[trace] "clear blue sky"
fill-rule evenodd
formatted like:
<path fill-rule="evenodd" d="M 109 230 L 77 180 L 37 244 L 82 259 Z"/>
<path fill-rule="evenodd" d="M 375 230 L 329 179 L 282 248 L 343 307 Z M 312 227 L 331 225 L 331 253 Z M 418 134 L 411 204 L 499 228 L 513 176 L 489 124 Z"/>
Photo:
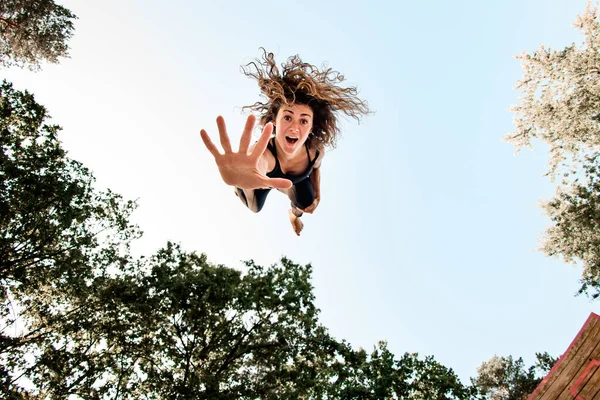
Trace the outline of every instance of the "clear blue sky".
<path fill-rule="evenodd" d="M 515 54 L 536 50 L 541 43 L 558 49 L 583 39 L 571 25 L 587 4 L 587 0 L 417 1 L 290 1 L 234 2 L 71 0 L 61 2 L 79 16 L 70 59 L 37 73 L 18 70 L 2 71 L 20 89 L 30 89 L 64 129 L 62 139 L 71 156 L 92 168 L 100 188 L 109 187 L 129 198 L 140 198 L 135 219 L 146 233 L 134 251 L 149 254 L 169 240 L 181 242 L 186 249 L 207 253 L 211 261 L 241 268 L 240 260 L 254 259 L 262 264 L 273 264 L 283 255 L 314 267 L 313 282 L 322 323 L 338 338 L 369 349 L 379 340 L 388 340 L 390 349 L 399 356 L 406 351 L 433 355 L 467 382 L 481 363 L 495 354 L 521 356 L 532 364 L 535 352 L 563 353 L 590 312 L 600 308 L 583 297 L 575 298 L 580 270 L 537 252 L 538 239 L 549 224 L 536 203 L 554 193 L 545 177 L 547 157 L 543 144 L 515 156 L 513 147 L 502 140 L 512 128 L 512 115 L 506 109 L 517 102 L 518 93 L 513 88 L 522 73 Z M 276 54 L 279 61 L 295 53 L 314 65 L 324 62 L 344 74 L 377 113 L 359 124 L 345 120 L 340 145 L 323 159 L 322 202 L 314 215 L 305 217 L 306 227 L 300 239 L 294 235 L 287 219 L 287 199 L 273 192 L 261 214 L 251 214 L 220 180 L 211 156 L 203 147 L 198 132 L 203 127 L 216 138 L 215 116 L 223 115 L 236 141 L 245 120 L 239 108 L 258 100 L 258 87 L 240 73 L 239 66 L 259 55 L 261 45 Z"/>

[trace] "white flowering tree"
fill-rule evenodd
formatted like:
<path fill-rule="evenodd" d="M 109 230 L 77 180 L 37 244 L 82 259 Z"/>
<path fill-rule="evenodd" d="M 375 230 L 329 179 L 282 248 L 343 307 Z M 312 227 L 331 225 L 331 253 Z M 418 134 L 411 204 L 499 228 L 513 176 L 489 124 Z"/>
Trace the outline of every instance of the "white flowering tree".
<path fill-rule="evenodd" d="M 477 377 L 471 379 L 473 386 L 478 390 L 475 399 L 480 400 L 526 400 L 539 384 L 544 376 L 551 370 L 558 360 L 546 353 L 536 353 L 536 364 L 526 368 L 522 358 L 515 359 L 511 356 L 505 357 L 494 356 L 487 361 L 482 363 L 477 369 Z"/>
<path fill-rule="evenodd" d="M 533 53 L 524 53 L 517 57 L 521 62 L 524 72 L 523 78 L 516 84 L 521 93 L 518 105 L 513 107 L 515 129 L 506 138 L 519 149 L 532 146 L 533 139 L 540 139 L 548 144 L 550 155 L 548 176 L 558 183 L 556 196 L 542 206 L 554 224 L 543 237 L 542 250 L 548 255 L 561 256 L 566 262 L 583 265 L 581 293 L 585 293 L 593 298 L 600 296 L 600 92 L 600 22 L 598 18 L 598 7 L 590 1 L 584 13 L 578 16 L 574 25 L 584 33 L 585 41 L 580 45 L 573 44 L 561 50 L 554 50 L 542 46 Z"/>

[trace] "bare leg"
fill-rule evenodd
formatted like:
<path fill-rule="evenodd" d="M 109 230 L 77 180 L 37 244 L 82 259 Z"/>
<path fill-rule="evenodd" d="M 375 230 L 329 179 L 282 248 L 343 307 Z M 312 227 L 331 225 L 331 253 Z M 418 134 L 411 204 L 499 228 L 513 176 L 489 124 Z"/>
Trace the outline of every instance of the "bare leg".
<path fill-rule="evenodd" d="M 290 188 L 283 191 L 291 201 L 291 208 L 288 213 L 289 214 L 289 218 L 295 233 L 299 236 L 304 227 L 303 223 L 300 218 L 304 214 L 299 208 L 310 206 L 314 200 L 314 190 L 309 179 L 304 180 L 296 183 Z"/>
<path fill-rule="evenodd" d="M 295 233 L 299 236 L 301 232 L 303 229 L 304 225 L 300 218 L 301 217 L 303 213 L 296 208 L 297 207 L 292 207 L 292 209 L 288 210 L 289 218 Z"/>
<path fill-rule="evenodd" d="M 264 205 L 267 196 L 270 190 L 262 190 L 258 189 L 254 190 L 245 190 L 238 188 L 233 188 L 236 195 L 242 202 L 245 205 L 252 211 L 256 213 L 261 211 Z"/>

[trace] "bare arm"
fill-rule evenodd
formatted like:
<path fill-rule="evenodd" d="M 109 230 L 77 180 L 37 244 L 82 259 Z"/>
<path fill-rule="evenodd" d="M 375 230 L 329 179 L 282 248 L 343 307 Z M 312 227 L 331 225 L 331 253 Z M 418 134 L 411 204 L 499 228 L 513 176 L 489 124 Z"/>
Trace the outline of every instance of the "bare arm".
<path fill-rule="evenodd" d="M 315 170 L 314 168 L 310 176 L 310 180 L 314 190 L 315 199 L 321 200 L 320 199 L 320 182 L 321 168 L 316 168 Z"/>
<path fill-rule="evenodd" d="M 300 211 L 307 213 L 312 214 L 319 204 L 321 195 L 320 187 L 321 173 L 321 162 L 324 155 L 324 150 L 320 148 L 320 153 L 318 158 L 315 162 L 313 169 L 309 178 L 311 183 L 313 187 L 315 199 L 311 205 Z"/>
<path fill-rule="evenodd" d="M 321 167 L 322 159 L 324 158 L 325 152 L 325 148 L 319 148 L 319 155 L 317 159 L 314 164 L 313 171 L 310 176 L 311 183 L 313 186 L 315 197 L 316 200 L 317 198 L 320 202 L 320 189 Z"/>

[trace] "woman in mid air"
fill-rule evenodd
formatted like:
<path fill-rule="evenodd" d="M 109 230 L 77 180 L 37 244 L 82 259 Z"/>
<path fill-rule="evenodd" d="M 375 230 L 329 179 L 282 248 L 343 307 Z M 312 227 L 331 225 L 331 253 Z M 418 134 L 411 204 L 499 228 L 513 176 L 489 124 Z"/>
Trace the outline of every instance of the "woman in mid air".
<path fill-rule="evenodd" d="M 305 213 L 313 213 L 321 200 L 321 165 L 326 148 L 334 148 L 340 133 L 338 126 L 337 114 L 341 112 L 360 121 L 360 117 L 370 112 L 366 102 L 358 98 L 356 87 L 344 88 L 338 85 L 345 80 L 342 75 L 328 68 L 321 71 L 315 66 L 305 63 L 297 56 L 290 57 L 279 71 L 272 54 L 263 50 L 263 58 L 242 67 L 244 74 L 256 80 L 266 101 L 243 107 L 259 114 L 259 124 L 262 128 L 262 134 L 256 143 L 250 147 L 252 132 L 256 119 L 252 114 L 248 118 L 241 138 L 238 153 L 233 152 L 223 118 L 219 116 L 217 122 L 223 154 L 214 145 L 205 130 L 201 130 L 201 136 L 205 145 L 214 157 L 223 181 L 227 184 L 235 187 L 236 194 L 247 207 L 255 213 L 261 210 L 271 189 L 275 188 L 287 195 L 292 202 L 288 215 L 295 232 L 298 236 L 304 227 L 300 217 Z"/>

